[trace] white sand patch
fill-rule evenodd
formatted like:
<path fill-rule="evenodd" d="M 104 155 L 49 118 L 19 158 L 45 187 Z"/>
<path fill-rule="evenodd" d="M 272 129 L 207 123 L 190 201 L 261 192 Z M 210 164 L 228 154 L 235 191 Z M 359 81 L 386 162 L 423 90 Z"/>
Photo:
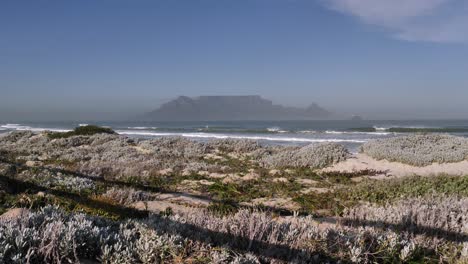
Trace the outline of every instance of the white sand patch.
<path fill-rule="evenodd" d="M 261 198 L 253 199 L 251 202 L 247 203 L 243 203 L 241 204 L 247 205 L 251 205 L 255 206 L 257 205 L 261 205 L 273 208 L 280 208 L 289 210 L 294 211 L 300 210 L 300 206 L 290 198 L 283 198 L 277 197 L 279 198 Z"/>
<path fill-rule="evenodd" d="M 193 206 L 208 206 L 210 202 L 210 200 L 201 198 L 188 194 L 167 193 L 163 194 L 160 194 L 156 196 L 156 200 L 159 201 L 164 201 L 181 204 L 185 204 Z"/>
<path fill-rule="evenodd" d="M 24 217 L 26 217 L 30 212 L 30 210 L 25 208 L 13 208 L 4 213 L 5 214 L 0 215 L 0 221 L 5 221 L 18 219 Z"/>
<path fill-rule="evenodd" d="M 274 169 L 273 169 L 269 171 L 269 174 L 275 176 L 276 175 L 280 175 L 281 174 L 280 170 Z"/>
<path fill-rule="evenodd" d="M 443 174 L 453 175 L 457 176 L 468 175 L 468 161 L 464 161 L 455 163 L 448 163 L 440 164 L 436 163 L 423 167 L 418 167 L 400 163 L 398 162 L 390 162 L 386 160 L 377 160 L 372 158 L 367 155 L 359 153 L 346 160 L 321 170 L 324 172 L 354 172 L 366 170 L 384 171 L 386 174 L 373 176 L 371 177 L 378 179 L 391 176 L 396 177 L 400 177 L 416 175 L 423 176 L 429 176 Z"/>
<path fill-rule="evenodd" d="M 277 178 L 273 179 L 273 182 L 278 182 L 287 183 L 288 181 L 288 179 L 283 177 L 279 177 L 281 178 Z"/>
<path fill-rule="evenodd" d="M 298 178 L 300 179 L 296 179 L 296 183 L 297 182 L 303 185 L 316 185 L 320 182 L 310 179 Z"/>
<path fill-rule="evenodd" d="M 150 154 L 153 152 L 150 150 L 146 149 L 139 146 L 134 146 L 133 148 L 138 152 L 142 153 L 143 154 Z"/>
<path fill-rule="evenodd" d="M 132 207 L 139 210 L 147 210 L 153 213 L 159 213 L 163 212 L 167 209 L 170 208 L 173 213 L 178 214 L 185 214 L 193 212 L 195 210 L 200 210 L 195 207 L 192 207 L 171 202 L 163 201 L 149 201 L 147 202 L 139 202 L 132 204 Z"/>
<path fill-rule="evenodd" d="M 327 188 L 310 187 L 309 188 L 301 190 L 301 193 L 305 194 L 312 193 L 312 192 L 315 193 L 319 194 L 331 192 L 331 190 Z"/>
<path fill-rule="evenodd" d="M 168 169 L 163 169 L 158 171 L 158 174 L 162 176 L 165 176 L 170 175 L 174 172 L 172 168 L 166 168 Z"/>
<path fill-rule="evenodd" d="M 259 178 L 260 176 L 260 175 L 254 172 L 250 172 L 246 174 L 242 177 L 241 177 L 243 181 L 255 180 Z"/>

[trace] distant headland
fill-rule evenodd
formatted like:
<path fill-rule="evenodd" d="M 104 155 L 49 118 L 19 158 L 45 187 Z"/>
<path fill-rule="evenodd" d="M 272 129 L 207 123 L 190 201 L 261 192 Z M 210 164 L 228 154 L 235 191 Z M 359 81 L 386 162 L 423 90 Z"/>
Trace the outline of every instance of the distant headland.
<path fill-rule="evenodd" d="M 315 103 L 306 108 L 290 107 L 283 106 L 272 102 L 257 95 L 243 95 L 241 96 L 205 96 L 193 97 L 181 96 L 164 104 L 157 109 L 146 114 L 146 118 L 159 121 L 206 121 L 229 120 L 302 120 L 327 119 L 333 114 Z"/>

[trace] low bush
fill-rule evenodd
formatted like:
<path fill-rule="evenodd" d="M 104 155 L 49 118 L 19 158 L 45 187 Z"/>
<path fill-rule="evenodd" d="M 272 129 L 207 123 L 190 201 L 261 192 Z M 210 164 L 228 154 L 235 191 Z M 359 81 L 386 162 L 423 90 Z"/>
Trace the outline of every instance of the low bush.
<path fill-rule="evenodd" d="M 84 126 L 76 127 L 73 131 L 65 132 L 51 132 L 47 134 L 49 138 L 53 139 L 62 138 L 66 138 L 74 136 L 88 136 L 98 134 L 116 134 L 112 129 L 108 128 L 91 125 L 86 125 L 88 126 Z"/>
<path fill-rule="evenodd" d="M 468 139 L 466 138 L 440 134 L 417 134 L 392 138 L 373 140 L 366 143 L 361 146 L 361 152 L 379 160 L 384 159 L 390 161 L 399 162 L 416 166 L 426 166 L 435 163 L 442 163 L 459 162 L 468 158 Z"/>
<path fill-rule="evenodd" d="M 398 199 L 410 197 L 419 197 L 434 193 L 449 195 L 456 195 L 464 197 L 468 197 L 468 176 L 453 176 L 439 175 L 441 176 L 425 177 L 415 176 L 406 178 L 389 180 L 382 180 L 365 182 L 361 184 L 354 186 L 349 189 L 340 191 L 344 192 L 348 201 L 366 201 L 379 204 L 383 204 L 389 201 L 393 201 Z"/>
<path fill-rule="evenodd" d="M 113 187 L 109 189 L 102 196 L 117 203 L 118 204 L 128 205 L 141 201 L 146 201 L 154 199 L 154 195 L 150 193 L 132 188 L 119 188 Z"/>
<path fill-rule="evenodd" d="M 445 252 L 440 250 L 447 243 L 443 241 L 416 239 L 406 232 L 395 233 L 394 231 L 370 227 L 364 228 L 348 228 L 337 225 L 332 229 L 318 229 L 312 217 L 296 217 L 281 221 L 276 221 L 271 214 L 246 210 L 241 210 L 232 215 L 221 217 L 209 214 L 204 210 L 194 211 L 186 214 L 162 216 L 155 215 L 142 220 L 130 220 L 117 222 L 82 214 L 69 214 L 50 206 L 11 221 L 0 219 L 0 263 L 78 263 L 84 261 L 99 261 L 103 263 L 173 263 L 198 262 L 223 263 L 347 263 L 406 263 L 425 259 L 424 263 L 444 257 Z M 462 244 L 454 244 L 451 249 L 459 259 L 463 261 Z"/>
<path fill-rule="evenodd" d="M 287 149 L 265 157 L 260 161 L 265 167 L 274 168 L 299 167 L 318 168 L 322 168 L 347 159 L 350 154 L 345 147 L 339 144 L 331 143 L 324 143 L 320 144 L 312 144 L 296 149 Z"/>
<path fill-rule="evenodd" d="M 344 214 L 344 219 L 353 222 L 367 223 L 370 225 L 379 224 L 382 226 L 393 226 L 394 229 L 413 229 L 413 231 L 422 231 L 428 235 L 451 236 L 446 238 L 454 240 L 458 238 L 463 238 L 468 230 L 468 197 L 447 196 L 438 194 L 431 194 L 422 197 L 401 199 L 391 203 L 387 203 L 383 206 L 367 204 L 363 204 L 348 210 Z"/>

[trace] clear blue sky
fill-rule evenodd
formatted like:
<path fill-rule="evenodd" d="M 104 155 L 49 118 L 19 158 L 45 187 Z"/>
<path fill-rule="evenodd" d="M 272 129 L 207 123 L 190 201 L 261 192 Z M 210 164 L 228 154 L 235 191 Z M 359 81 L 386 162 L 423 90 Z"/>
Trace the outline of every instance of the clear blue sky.
<path fill-rule="evenodd" d="M 415 116 L 428 115 L 450 117 L 468 117 L 468 3 L 464 0 L 153 0 L 33 1 L 3 0 L 0 4 L 0 109 L 3 113 L 52 111 L 115 112 L 136 112 L 149 110 L 163 101 L 178 95 L 259 94 L 276 102 L 291 105 L 304 105 L 315 102 L 335 111 L 353 112 L 385 117 L 412 110 Z"/>

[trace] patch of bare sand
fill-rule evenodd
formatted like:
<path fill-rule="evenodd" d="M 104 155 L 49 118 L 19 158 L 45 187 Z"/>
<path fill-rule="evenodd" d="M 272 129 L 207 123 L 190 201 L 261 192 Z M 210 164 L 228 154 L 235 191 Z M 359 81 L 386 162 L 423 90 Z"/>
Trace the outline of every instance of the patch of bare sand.
<path fill-rule="evenodd" d="M 208 206 L 210 202 L 210 200 L 206 198 L 199 197 L 194 195 L 179 193 L 163 193 L 165 194 L 160 194 L 156 196 L 156 200 L 158 200 L 154 202 L 162 201 L 171 202 L 173 203 L 184 204 L 192 206 Z"/>
<path fill-rule="evenodd" d="M 310 179 L 303 178 L 299 178 L 295 180 L 297 181 L 296 182 L 300 183 L 300 184 L 309 186 L 316 185 L 320 182 Z"/>
<path fill-rule="evenodd" d="M 143 201 L 137 202 L 131 205 L 133 208 L 141 210 L 147 210 L 151 212 L 156 213 L 164 212 L 167 208 L 171 208 L 172 212 L 179 214 L 187 213 L 197 209 L 198 208 L 204 208 L 208 206 L 211 200 L 198 197 L 193 195 L 188 194 L 168 193 L 166 194 L 161 194 L 157 195 L 156 200 L 150 201 Z"/>
<path fill-rule="evenodd" d="M 402 177 L 415 175 L 424 176 L 430 176 L 442 174 L 456 175 L 457 176 L 468 175 L 468 161 L 464 161 L 455 163 L 447 163 L 441 164 L 435 163 L 431 165 L 423 167 L 418 167 L 396 162 L 390 162 L 386 160 L 377 160 L 365 154 L 358 153 L 345 161 L 335 164 L 320 171 L 326 172 L 356 172 L 366 170 L 382 171 L 385 172 L 384 174 L 372 176 L 373 179 L 382 179 L 388 177 Z"/>
<path fill-rule="evenodd" d="M 146 149 L 139 146 L 134 146 L 133 148 L 138 152 L 142 153 L 143 154 L 150 154 L 153 152 L 150 150 Z"/>
<path fill-rule="evenodd" d="M 331 192 L 333 190 L 326 188 L 310 187 L 305 189 L 302 189 L 300 192 L 304 194 L 313 193 L 311 192 L 319 194 Z"/>
<path fill-rule="evenodd" d="M 178 214 L 183 214 L 188 213 L 194 210 L 196 208 L 183 205 L 182 205 L 165 201 L 155 201 L 141 202 L 142 201 L 132 204 L 132 207 L 139 210 L 146 210 L 153 213 L 160 213 L 166 211 L 166 209 L 170 208 L 173 213 Z"/>
<path fill-rule="evenodd" d="M 290 198 L 283 198 L 277 197 L 279 198 L 260 198 L 254 199 L 250 202 L 246 203 L 242 203 L 243 205 L 254 206 L 261 205 L 273 208 L 284 209 L 292 211 L 296 211 L 300 209 L 300 206 Z"/>
<path fill-rule="evenodd" d="M 13 208 L 4 213 L 5 214 L 0 215 L 0 221 L 5 221 L 18 219 L 27 216 L 30 212 L 31 211 L 25 208 Z"/>

